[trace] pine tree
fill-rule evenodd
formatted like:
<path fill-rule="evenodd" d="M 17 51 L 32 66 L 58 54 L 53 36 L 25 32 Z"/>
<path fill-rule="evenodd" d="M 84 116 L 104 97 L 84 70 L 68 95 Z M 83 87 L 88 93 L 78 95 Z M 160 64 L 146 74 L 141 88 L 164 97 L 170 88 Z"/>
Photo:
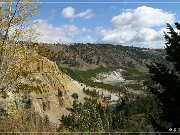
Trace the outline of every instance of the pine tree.
<path fill-rule="evenodd" d="M 167 26 L 168 32 L 163 34 L 165 34 L 166 44 L 165 50 L 166 52 L 166 59 L 169 64 L 167 65 L 160 64 L 155 62 L 150 65 L 148 65 L 149 70 L 152 80 L 154 83 L 154 85 L 149 87 L 151 92 L 156 95 L 160 102 L 159 104 L 161 105 L 162 109 L 162 113 L 160 113 L 160 117 L 159 117 L 161 122 L 158 123 L 155 119 L 152 118 L 152 120 L 157 126 L 159 130 L 167 130 L 167 127 L 163 124 L 161 124 L 166 122 L 170 124 L 172 127 L 176 128 L 180 127 L 180 32 L 179 34 L 180 29 L 180 25 L 179 23 L 175 23 L 175 24 L 177 31 L 175 31 L 171 25 L 167 23 Z"/>

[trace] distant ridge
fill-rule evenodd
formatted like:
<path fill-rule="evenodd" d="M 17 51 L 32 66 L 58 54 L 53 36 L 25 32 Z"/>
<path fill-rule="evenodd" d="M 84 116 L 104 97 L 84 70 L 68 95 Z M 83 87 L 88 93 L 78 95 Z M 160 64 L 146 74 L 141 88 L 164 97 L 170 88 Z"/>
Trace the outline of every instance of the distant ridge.
<path fill-rule="evenodd" d="M 140 70 L 147 70 L 146 65 L 153 61 L 159 62 L 165 64 L 166 64 L 164 57 L 165 57 L 165 53 L 164 49 L 155 49 L 143 48 L 128 46 L 117 45 L 105 44 L 94 44 L 86 43 L 88 44 L 78 43 L 74 43 L 76 44 L 60 45 L 62 44 L 50 45 L 49 49 L 50 53 L 48 57 L 50 59 L 54 61 L 59 65 L 70 68 L 75 68 L 83 70 L 91 69 L 96 68 L 101 66 L 108 67 L 123 67 L 136 68 Z"/>

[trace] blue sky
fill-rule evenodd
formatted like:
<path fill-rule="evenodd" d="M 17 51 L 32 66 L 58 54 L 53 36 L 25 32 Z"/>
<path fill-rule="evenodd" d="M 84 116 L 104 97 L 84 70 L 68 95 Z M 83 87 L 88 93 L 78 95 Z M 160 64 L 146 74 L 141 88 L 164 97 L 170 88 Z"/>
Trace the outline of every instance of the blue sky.
<path fill-rule="evenodd" d="M 39 20 L 40 25 L 37 30 L 41 35 L 39 39 L 40 42 L 57 43 L 75 43 L 79 42 L 86 43 L 88 42 L 93 43 L 108 43 L 115 44 L 130 45 L 142 47 L 159 48 L 163 48 L 165 42 L 163 36 L 163 31 L 166 31 L 166 27 L 165 23 L 167 22 L 171 24 L 180 20 L 180 1 L 175 0 L 171 3 L 166 0 L 162 1 L 142 0 L 113 0 L 112 4 L 107 0 L 100 0 L 96 1 L 90 0 L 89 1 L 85 0 L 78 1 L 73 0 L 69 0 L 63 1 L 53 0 L 53 2 L 45 0 L 41 0 L 43 6 L 38 10 L 43 14 L 32 19 Z M 92 2 L 90 3 L 82 3 L 84 2 Z M 74 2 L 81 2 L 79 3 L 72 3 Z M 110 3 L 102 3 L 104 2 L 108 2 Z"/>

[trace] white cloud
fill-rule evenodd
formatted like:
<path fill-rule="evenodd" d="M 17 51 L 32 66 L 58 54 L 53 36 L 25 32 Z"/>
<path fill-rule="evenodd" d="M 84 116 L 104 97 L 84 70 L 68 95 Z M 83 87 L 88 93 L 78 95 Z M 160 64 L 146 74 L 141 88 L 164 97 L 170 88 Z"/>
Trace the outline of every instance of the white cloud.
<path fill-rule="evenodd" d="M 140 30 L 137 35 L 135 39 L 136 42 L 142 43 L 146 43 L 151 42 L 149 43 L 159 41 L 165 38 L 163 38 L 163 33 L 160 29 L 160 31 L 156 31 L 153 29 L 148 28 L 144 28 Z"/>
<path fill-rule="evenodd" d="M 61 13 L 63 17 L 68 18 L 74 18 L 75 14 L 75 9 L 72 7 L 66 7 L 68 8 L 64 8 Z"/>
<path fill-rule="evenodd" d="M 37 20 L 34 22 L 38 21 L 39 22 L 39 26 L 36 29 L 37 32 L 40 33 L 39 39 L 38 42 L 47 43 L 73 43 L 79 40 L 79 38 L 83 33 L 87 33 L 91 31 L 90 30 L 84 27 L 82 28 L 79 27 L 74 25 L 64 25 L 56 27 L 51 24 L 49 24 L 47 20 Z M 88 40 L 89 37 L 85 38 L 83 38 Z"/>
<path fill-rule="evenodd" d="M 115 44 L 124 44 L 122 45 L 129 44 L 138 46 L 143 45 L 141 46 L 151 47 L 155 47 L 160 48 L 158 47 L 163 47 L 165 42 L 163 34 L 163 30 L 164 31 L 166 30 L 163 28 L 159 30 L 156 31 L 156 30 L 149 28 L 143 28 L 137 31 L 133 30 L 129 30 L 125 31 L 126 30 L 113 29 L 105 30 L 107 29 L 102 29 L 98 32 L 101 34 L 102 38 L 101 37 L 100 42 L 104 43 Z"/>
<path fill-rule="evenodd" d="M 102 36 L 101 42 L 105 43 L 114 44 L 124 44 L 128 42 L 131 42 L 135 37 L 137 33 L 138 32 L 132 31 L 120 31 L 115 29 L 113 30 L 109 29 L 111 30 L 102 29 L 100 32 L 103 37 Z"/>
<path fill-rule="evenodd" d="M 167 12 L 166 12 L 161 9 L 154 8 L 145 6 L 142 6 L 135 9 L 127 10 L 119 15 L 112 18 L 111 23 L 113 27 L 113 28 L 124 29 L 139 29 L 143 27 L 150 27 L 159 26 L 163 25 L 167 23 L 173 23 L 175 21 L 174 18 L 175 14 L 174 14 Z"/>
<path fill-rule="evenodd" d="M 76 10 L 72 7 L 67 7 L 63 9 L 61 13 L 61 15 L 65 18 L 72 19 L 76 18 L 91 19 L 94 15 L 92 9 L 87 9 L 87 10 L 76 14 L 75 11 Z"/>
<path fill-rule="evenodd" d="M 134 40 L 137 43 L 135 44 L 144 45 L 151 48 L 162 48 L 165 44 L 164 33 L 162 32 L 166 31 L 165 28 L 161 28 L 160 30 L 156 30 L 149 28 L 144 28 L 139 31 L 138 32 L 138 33 Z"/>
<path fill-rule="evenodd" d="M 86 34 L 88 35 L 81 36 L 78 38 L 82 41 L 81 42 L 83 41 L 85 43 L 94 43 L 95 39 L 90 35 Z"/>
<path fill-rule="evenodd" d="M 167 31 L 165 27 L 166 22 L 167 23 L 171 23 L 172 24 L 175 20 L 175 14 L 170 13 L 166 12 L 161 9 L 158 9 L 150 7 L 143 6 L 135 9 L 126 10 L 124 11 L 119 15 L 112 18 L 111 22 L 112 28 L 108 29 L 99 28 L 98 30 L 101 36 L 101 38 L 99 42 L 107 43 L 120 44 L 127 44 L 139 46 L 153 47 L 158 48 L 163 47 L 165 44 L 164 36 L 163 31 Z"/>
<path fill-rule="evenodd" d="M 86 11 L 76 14 L 74 17 L 78 18 L 79 17 L 80 18 L 89 19 L 93 17 L 93 14 L 91 9 L 87 9 Z"/>
<path fill-rule="evenodd" d="M 88 33 L 94 32 L 92 30 L 84 27 L 82 29 L 83 32 L 90 32 Z"/>

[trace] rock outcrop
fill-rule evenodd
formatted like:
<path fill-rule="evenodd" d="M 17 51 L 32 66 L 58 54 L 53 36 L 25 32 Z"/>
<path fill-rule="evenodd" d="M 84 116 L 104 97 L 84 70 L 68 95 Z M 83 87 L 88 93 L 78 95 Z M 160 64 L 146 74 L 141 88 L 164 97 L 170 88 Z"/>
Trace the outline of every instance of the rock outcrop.
<path fill-rule="evenodd" d="M 39 56 L 31 53 L 32 54 L 25 58 L 32 59 L 32 61 L 24 63 L 18 63 L 11 68 L 9 68 L 7 73 L 3 82 L 3 86 L 0 91 L 0 116 L 11 115 L 9 116 L 14 116 L 18 115 L 19 110 L 23 111 L 28 109 L 37 113 L 43 118 L 48 116 L 50 122 L 57 124 L 61 122 L 59 120 L 63 114 L 69 114 L 68 108 L 71 108 L 74 99 L 71 95 L 76 92 L 79 96 L 79 100 L 83 103 L 83 99 L 86 95 L 82 93 L 82 88 L 79 83 L 78 83 L 73 80 L 68 76 L 60 71 L 55 63 L 51 61 L 44 57 Z M 33 59 L 32 56 L 37 56 Z"/>
<path fill-rule="evenodd" d="M 122 76 L 122 72 L 125 71 L 121 69 L 117 69 L 114 71 L 102 73 L 97 74 L 96 77 L 91 78 L 93 81 L 98 82 L 102 82 L 106 84 L 112 84 L 113 85 L 119 83 L 119 84 L 124 83 L 125 80 Z"/>

